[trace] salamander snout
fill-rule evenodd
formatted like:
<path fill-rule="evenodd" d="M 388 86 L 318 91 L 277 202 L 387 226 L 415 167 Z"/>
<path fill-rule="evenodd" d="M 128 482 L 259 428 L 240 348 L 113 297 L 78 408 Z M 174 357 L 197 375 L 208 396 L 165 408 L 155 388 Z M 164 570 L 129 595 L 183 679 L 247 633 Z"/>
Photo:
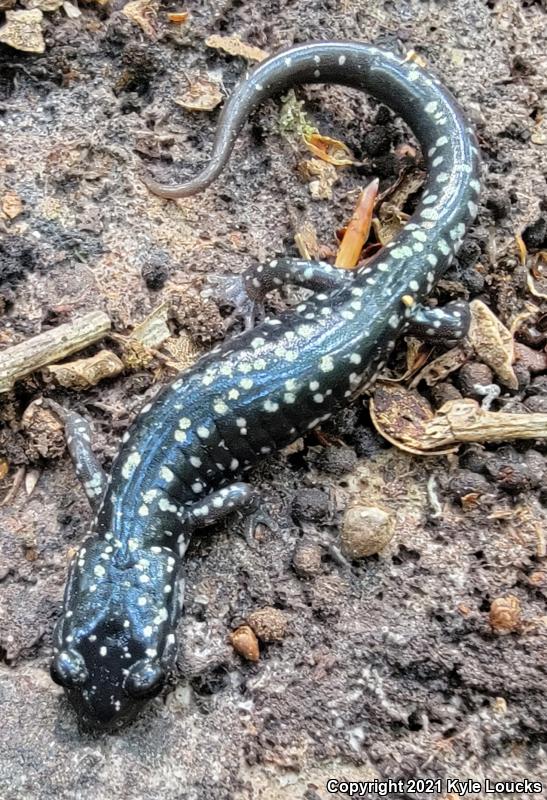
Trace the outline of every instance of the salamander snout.
<path fill-rule="evenodd" d="M 99 666 L 92 662 L 88 667 L 82 654 L 75 649 L 63 650 L 56 655 L 50 669 L 53 680 L 64 687 L 67 697 L 76 710 L 82 727 L 93 730 L 112 731 L 118 730 L 137 716 L 147 700 L 157 695 L 165 685 L 166 673 L 158 659 L 140 659 L 127 668 L 120 669 L 115 648 L 111 648 L 114 659 Z"/>

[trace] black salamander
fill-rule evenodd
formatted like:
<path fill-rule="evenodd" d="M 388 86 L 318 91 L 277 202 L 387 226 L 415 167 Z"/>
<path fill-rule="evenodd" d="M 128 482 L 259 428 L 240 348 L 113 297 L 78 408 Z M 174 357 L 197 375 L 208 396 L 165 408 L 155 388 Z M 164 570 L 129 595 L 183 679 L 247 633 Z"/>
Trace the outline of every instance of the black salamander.
<path fill-rule="evenodd" d="M 429 179 L 416 212 L 397 239 L 382 250 L 371 264 L 352 273 L 322 263 L 279 258 L 245 272 L 239 286 L 255 305 L 261 302 L 267 292 L 288 282 L 316 290 L 310 299 L 277 318 L 270 318 L 221 345 L 163 389 L 153 404 L 144 407 L 124 441 L 107 479 L 89 448 L 89 432 L 82 418 L 64 411 L 69 448 L 96 514 L 90 534 L 73 560 L 66 589 L 62 615 L 56 628 L 52 676 L 66 691 L 84 725 L 113 730 L 134 717 L 146 700 L 161 691 L 176 654 L 176 630 L 182 608 L 181 564 L 193 530 L 217 522 L 235 510 L 255 515 L 259 507 L 256 491 L 240 478 L 257 461 L 318 426 L 370 384 L 402 334 L 410 331 L 427 339 L 457 339 L 466 333 L 470 314 L 465 303 L 453 302 L 440 309 L 421 305 L 456 254 L 477 211 L 479 188 L 479 156 L 475 136 L 452 97 L 434 77 L 413 62 L 364 44 L 340 41 L 303 44 L 266 59 L 239 85 L 222 111 L 210 164 L 199 176 L 180 186 L 165 187 L 148 180 L 150 189 L 166 199 L 188 196 L 204 189 L 225 166 L 237 135 L 251 111 L 265 99 L 300 84 L 329 82 L 366 90 L 399 114 L 416 134 L 427 160 Z"/>

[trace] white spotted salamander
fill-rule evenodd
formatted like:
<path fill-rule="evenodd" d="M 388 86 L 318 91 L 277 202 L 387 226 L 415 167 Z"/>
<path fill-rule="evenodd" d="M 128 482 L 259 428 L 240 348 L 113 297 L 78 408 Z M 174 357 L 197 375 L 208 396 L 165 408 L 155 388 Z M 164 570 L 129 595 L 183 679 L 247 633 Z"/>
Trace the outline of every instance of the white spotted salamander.
<path fill-rule="evenodd" d="M 73 412 L 59 411 L 64 415 L 69 448 L 96 514 L 91 533 L 74 558 L 54 639 L 53 679 L 63 686 L 84 725 L 113 730 L 134 717 L 146 700 L 162 690 L 176 655 L 176 630 L 182 607 L 181 563 L 193 530 L 219 521 L 236 509 L 254 515 L 259 508 L 256 491 L 240 478 L 255 462 L 319 425 L 371 383 L 403 332 L 436 339 L 457 339 L 466 334 L 470 315 L 466 304 L 455 301 L 440 309 L 421 305 L 456 254 L 477 211 L 479 184 L 479 156 L 475 137 L 455 101 L 438 80 L 415 63 L 359 42 L 331 41 L 299 45 L 266 59 L 237 87 L 221 114 L 210 164 L 195 180 L 169 188 L 147 180 L 148 188 L 166 199 L 187 196 L 204 189 L 225 166 L 236 138 L 250 112 L 265 99 L 300 84 L 324 82 L 341 84 L 367 91 L 398 113 L 416 134 L 428 164 L 428 182 L 414 215 L 395 241 L 384 248 L 369 264 L 351 273 L 323 263 L 280 258 L 248 270 L 240 280 L 240 297 L 258 305 L 269 291 L 288 282 L 316 290 L 309 300 L 276 318 L 268 318 L 216 348 L 164 388 L 152 404 L 144 407 L 124 440 L 107 479 L 90 450 L 88 425 Z"/>

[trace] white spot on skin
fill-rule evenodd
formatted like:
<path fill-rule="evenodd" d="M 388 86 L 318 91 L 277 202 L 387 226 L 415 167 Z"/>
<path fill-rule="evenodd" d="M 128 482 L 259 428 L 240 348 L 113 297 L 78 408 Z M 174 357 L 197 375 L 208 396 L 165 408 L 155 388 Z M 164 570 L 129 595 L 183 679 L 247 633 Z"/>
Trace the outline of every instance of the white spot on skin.
<path fill-rule="evenodd" d="M 104 645 L 99 648 L 99 652 L 102 657 L 105 657 L 107 654 L 107 649 Z"/>
<path fill-rule="evenodd" d="M 138 452 L 134 452 L 129 455 L 124 464 L 122 468 L 122 476 L 126 479 L 130 479 L 138 466 L 141 462 L 141 458 Z"/>
<path fill-rule="evenodd" d="M 413 280 L 409 282 L 409 287 L 412 291 L 417 292 L 419 289 L 419 285 L 417 281 Z"/>
<path fill-rule="evenodd" d="M 357 364 L 361 363 L 362 359 L 361 355 L 357 353 L 352 353 L 349 359 L 352 364 Z"/>
<path fill-rule="evenodd" d="M 436 101 L 431 101 L 426 105 L 424 109 L 426 113 L 431 114 L 435 112 L 437 110 L 438 106 L 438 102 Z"/>
<path fill-rule="evenodd" d="M 341 55 L 338 60 L 339 65 L 342 66 L 343 66 L 346 60 L 346 57 L 343 55 Z"/>
<path fill-rule="evenodd" d="M 160 470 L 160 477 L 167 482 L 170 483 L 175 480 L 175 476 L 171 469 L 166 466 L 162 466 Z"/>
<path fill-rule="evenodd" d="M 198 457 L 194 456 L 190 456 L 189 460 L 192 466 L 196 467 L 197 468 L 201 467 L 202 463 L 201 459 Z"/>
<path fill-rule="evenodd" d="M 432 162 L 432 166 L 435 167 L 437 167 L 441 165 L 444 161 L 444 157 L 442 156 L 437 156 Z"/>
<path fill-rule="evenodd" d="M 138 512 L 139 516 L 140 516 L 144 517 L 149 515 L 149 510 L 147 505 L 143 504 L 139 507 Z"/>
<path fill-rule="evenodd" d="M 140 606 L 145 606 L 147 603 L 147 597 L 145 596 L 140 596 L 137 600 L 137 604 Z"/>
<path fill-rule="evenodd" d="M 105 575 L 105 570 L 103 566 L 102 565 L 98 565 L 94 567 L 94 573 L 97 577 L 101 577 Z"/>
<path fill-rule="evenodd" d="M 319 363 L 319 368 L 321 372 L 326 373 L 330 372 L 334 370 L 334 363 L 333 358 L 329 355 L 327 355 L 322 357 Z"/>
<path fill-rule="evenodd" d="M 270 413 L 276 412 L 279 408 L 279 404 L 268 399 L 264 402 L 263 406 L 264 410 Z"/>
<path fill-rule="evenodd" d="M 180 430 L 176 430 L 174 434 L 174 436 L 175 440 L 181 443 L 183 443 L 187 440 L 187 436 L 185 432 Z"/>

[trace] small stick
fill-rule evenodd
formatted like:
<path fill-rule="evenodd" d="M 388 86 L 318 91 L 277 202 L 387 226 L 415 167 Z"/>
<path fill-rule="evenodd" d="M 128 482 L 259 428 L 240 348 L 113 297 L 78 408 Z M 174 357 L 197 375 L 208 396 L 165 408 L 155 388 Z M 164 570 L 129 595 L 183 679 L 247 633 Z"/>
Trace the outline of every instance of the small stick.
<path fill-rule="evenodd" d="M 40 368 L 64 358 L 86 347 L 102 338 L 111 327 L 111 320 L 104 311 L 92 311 L 76 320 L 59 326 L 18 344 L 0 351 L 0 393 L 9 391 L 16 382 Z"/>

